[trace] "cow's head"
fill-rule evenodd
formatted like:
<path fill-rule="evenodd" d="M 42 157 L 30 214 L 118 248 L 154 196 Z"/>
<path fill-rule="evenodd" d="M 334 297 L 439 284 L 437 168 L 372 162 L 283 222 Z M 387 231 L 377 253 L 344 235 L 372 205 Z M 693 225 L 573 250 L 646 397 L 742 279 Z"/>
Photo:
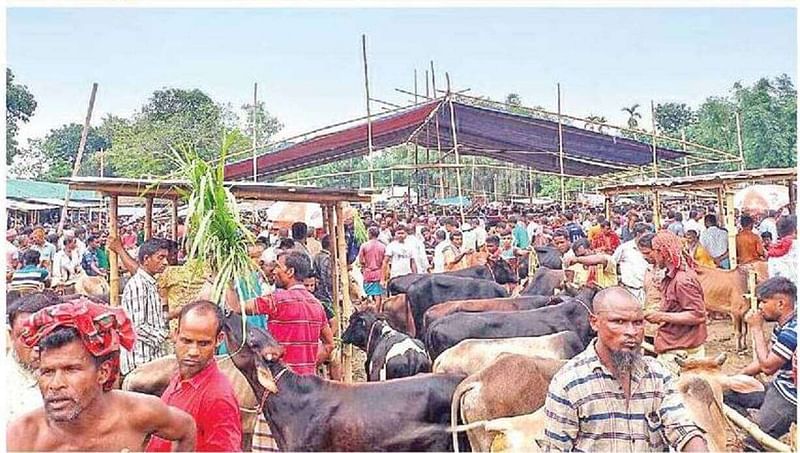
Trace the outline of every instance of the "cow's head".
<path fill-rule="evenodd" d="M 350 318 L 349 324 L 342 336 L 342 342 L 346 344 L 352 344 L 362 349 L 366 349 L 368 338 L 371 328 L 380 318 L 375 312 L 370 309 L 355 312 Z"/>
<path fill-rule="evenodd" d="M 243 331 L 243 319 L 240 315 L 233 312 L 227 312 L 223 319 L 223 328 L 227 348 L 236 367 L 251 381 L 255 379 L 268 391 L 277 392 L 277 388 L 274 382 L 269 366 L 279 362 L 284 353 L 284 348 L 266 330 L 247 324 Z"/>
<path fill-rule="evenodd" d="M 487 261 L 487 265 L 492 271 L 495 282 L 502 285 L 512 283 L 516 284 L 520 281 L 509 263 L 505 260 L 501 258 L 496 258 L 490 257 Z"/>
<path fill-rule="evenodd" d="M 714 393 L 721 396 L 722 392 L 730 390 L 742 393 L 750 393 L 764 390 L 763 384 L 752 376 L 744 375 L 738 375 L 730 376 L 723 372 L 722 367 L 728 357 L 725 353 L 721 353 L 714 358 L 692 359 L 685 359 L 677 356 L 675 360 L 681 368 L 680 375 L 682 379 L 690 376 L 699 376 L 705 379 L 711 384 L 714 389 Z"/>
<path fill-rule="evenodd" d="M 727 359 L 727 354 L 723 352 L 714 358 L 690 359 L 686 359 L 676 355 L 675 360 L 680 367 L 682 372 L 687 372 L 696 370 L 713 371 L 721 371 L 721 368 Z"/>

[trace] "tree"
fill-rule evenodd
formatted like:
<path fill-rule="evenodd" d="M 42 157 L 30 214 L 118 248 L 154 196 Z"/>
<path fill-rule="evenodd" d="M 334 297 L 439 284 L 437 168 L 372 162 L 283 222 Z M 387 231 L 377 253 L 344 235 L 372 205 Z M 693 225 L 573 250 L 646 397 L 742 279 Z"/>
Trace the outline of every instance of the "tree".
<path fill-rule="evenodd" d="M 69 177 L 72 173 L 83 128 L 81 124 L 71 123 L 62 126 L 56 129 L 51 129 L 44 138 L 31 140 L 29 144 L 32 151 L 28 160 L 28 169 L 35 178 L 56 182 L 60 178 Z M 110 140 L 95 128 L 90 127 L 81 164 L 80 175 L 96 175 L 96 170 L 91 163 L 93 155 L 100 149 L 107 149 L 110 145 Z M 26 168 L 23 164 L 21 169 Z"/>
<path fill-rule="evenodd" d="M 637 111 L 641 104 L 636 103 L 629 107 L 623 107 L 621 110 L 628 113 L 629 117 L 627 121 L 627 124 L 630 129 L 638 129 L 638 120 L 642 118 L 641 114 Z"/>
<path fill-rule="evenodd" d="M 586 118 L 587 120 L 584 126 L 585 129 L 599 132 L 603 132 L 604 127 L 607 122 L 606 116 L 590 115 Z"/>
<path fill-rule="evenodd" d="M 7 116 L 6 120 L 7 126 L 6 158 L 7 165 L 11 165 L 14 157 L 19 151 L 16 139 L 19 122 L 28 122 L 37 107 L 37 104 L 32 93 L 30 93 L 25 85 L 17 84 L 13 83 L 14 79 L 14 75 L 10 68 L 7 68 L 7 91 L 6 95 L 7 107 Z"/>
<path fill-rule="evenodd" d="M 522 105 L 522 103 L 520 95 L 516 93 L 509 93 L 506 97 L 505 99 L 505 103 L 509 106 L 513 106 L 518 107 Z"/>
<path fill-rule="evenodd" d="M 681 131 L 693 124 L 696 120 L 695 114 L 691 108 L 684 103 L 664 103 L 655 105 L 655 115 L 656 127 L 660 133 L 669 136 L 680 137 Z"/>

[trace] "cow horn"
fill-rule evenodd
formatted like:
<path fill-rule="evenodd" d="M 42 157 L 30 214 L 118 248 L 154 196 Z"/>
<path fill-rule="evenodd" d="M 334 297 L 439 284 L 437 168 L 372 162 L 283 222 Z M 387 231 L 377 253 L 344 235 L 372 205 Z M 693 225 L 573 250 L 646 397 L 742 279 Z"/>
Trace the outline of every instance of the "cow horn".
<path fill-rule="evenodd" d="M 727 354 L 725 352 L 721 352 L 715 359 L 715 364 L 721 367 L 725 362 L 727 358 Z"/>
<path fill-rule="evenodd" d="M 679 356 L 676 356 L 674 359 L 677 364 L 682 368 L 685 366 L 685 359 Z"/>

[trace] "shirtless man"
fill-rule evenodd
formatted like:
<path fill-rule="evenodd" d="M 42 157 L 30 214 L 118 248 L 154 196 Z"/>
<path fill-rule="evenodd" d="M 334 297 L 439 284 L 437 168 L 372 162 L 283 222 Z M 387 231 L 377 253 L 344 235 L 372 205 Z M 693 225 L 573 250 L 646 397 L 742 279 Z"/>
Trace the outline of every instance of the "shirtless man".
<path fill-rule="evenodd" d="M 134 336 L 131 324 L 123 310 L 100 305 L 82 299 L 45 308 L 33 316 L 26 324 L 23 339 L 29 346 L 37 346 L 40 354 L 37 380 L 45 406 L 24 414 L 9 424 L 7 431 L 7 450 L 12 451 L 51 451 L 55 450 L 98 451 L 142 451 L 152 435 L 174 441 L 173 448 L 179 451 L 191 451 L 195 448 L 196 428 L 190 415 L 166 405 L 156 397 L 111 389 L 119 374 L 119 345 L 129 348 L 133 345 Z"/>

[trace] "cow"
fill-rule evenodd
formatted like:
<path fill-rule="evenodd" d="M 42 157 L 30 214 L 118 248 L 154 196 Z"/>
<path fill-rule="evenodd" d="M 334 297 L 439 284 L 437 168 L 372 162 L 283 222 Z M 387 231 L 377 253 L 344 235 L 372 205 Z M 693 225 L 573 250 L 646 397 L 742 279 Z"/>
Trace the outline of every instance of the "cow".
<path fill-rule="evenodd" d="M 463 421 L 468 424 L 473 422 L 529 414 L 543 407 L 550 382 L 553 377 L 566 361 L 502 353 L 496 360 L 478 372 L 463 380 L 458 386 L 453 396 L 450 414 L 451 430 L 455 431 L 455 422 L 460 414 Z M 490 451 L 493 436 L 482 429 L 474 429 L 466 432 L 473 451 Z M 452 431 L 454 451 L 458 452 L 458 439 Z"/>
<path fill-rule="evenodd" d="M 448 349 L 438 356 L 433 366 L 433 373 L 456 373 L 472 375 L 493 361 L 502 353 L 510 353 L 527 356 L 534 356 L 553 359 L 570 359 L 585 349 L 580 338 L 575 332 L 565 331 L 553 334 L 534 337 L 525 337 L 494 339 L 467 339 Z"/>
<path fill-rule="evenodd" d="M 482 280 L 438 274 L 434 274 L 428 278 L 417 281 L 408 289 L 406 300 L 410 308 L 414 323 L 416 337 L 421 338 L 424 334 L 424 327 L 422 323 L 424 312 L 434 305 L 445 302 L 455 300 L 508 297 L 508 292 L 504 287 L 493 281 Z"/>
<path fill-rule="evenodd" d="M 534 275 L 530 278 L 525 287 L 521 292 L 521 296 L 536 295 L 551 296 L 555 294 L 556 290 L 564 286 L 565 278 L 565 272 L 562 270 L 556 270 L 545 268 L 539 268 Z"/>
<path fill-rule="evenodd" d="M 484 420 L 457 427 L 450 432 L 465 432 L 476 429 L 482 428 L 487 432 L 492 434 L 492 440 L 488 451 L 495 452 L 527 452 L 536 453 L 545 451 L 544 447 L 546 442 L 545 431 L 546 414 L 543 407 L 530 414 L 526 414 L 512 417 L 505 417 L 489 420 Z"/>
<path fill-rule="evenodd" d="M 357 311 L 350 317 L 349 324 L 342 336 L 343 343 L 352 344 L 366 352 L 365 368 L 368 381 L 381 381 L 414 375 L 431 371 L 431 360 L 424 348 L 422 342 L 392 328 L 387 321 L 379 318 L 377 314 L 370 310 Z"/>
<path fill-rule="evenodd" d="M 535 271 L 541 268 L 544 268 L 556 270 L 562 269 L 562 263 L 561 254 L 554 246 L 534 246 L 533 249 L 536 254 L 536 262 L 532 263 L 531 264 L 530 255 L 522 257 L 520 260 L 518 270 L 518 276 L 520 280 L 527 278 L 532 270 Z"/>
<path fill-rule="evenodd" d="M 684 396 L 684 402 L 692 416 L 693 420 L 708 433 L 709 451 L 720 451 L 726 449 L 728 424 L 723 409 L 723 392 L 730 390 L 745 393 L 755 392 L 764 390 L 763 384 L 752 376 L 742 375 L 731 376 L 722 371 L 722 366 L 728 357 L 724 352 L 713 358 L 693 359 L 683 359 L 679 357 L 675 359 L 681 368 L 681 373 L 676 386 L 677 390 Z"/>
<path fill-rule="evenodd" d="M 588 344 L 593 335 L 589 322 L 590 305 L 597 288 L 584 287 L 576 297 L 564 297 L 554 300 L 562 300 L 558 304 L 537 309 L 513 312 L 455 313 L 435 321 L 428 329 L 424 341 L 431 358 L 435 360 L 443 351 L 468 338 L 497 338 L 532 337 L 564 331 L 572 331 L 578 334 L 584 346 Z"/>
<path fill-rule="evenodd" d="M 105 278 L 100 276 L 92 277 L 82 273 L 74 282 L 74 293 L 77 294 L 91 296 L 108 296 L 109 292 L 109 285 Z"/>
<path fill-rule="evenodd" d="M 750 302 L 746 296 L 748 292 L 748 273 L 751 269 L 757 273 L 757 284 L 764 280 L 768 277 L 765 262 L 757 261 L 756 262 L 739 266 L 734 270 L 713 269 L 708 267 L 698 266 L 696 270 L 699 282 L 703 290 L 706 310 L 710 312 L 724 313 L 730 315 L 736 335 L 738 352 L 746 349 L 747 325 L 743 321 L 744 316 L 751 306 Z"/>
<path fill-rule="evenodd" d="M 139 366 L 126 376 L 121 386 L 122 390 L 160 396 L 166 389 L 171 378 L 177 373 L 178 367 L 175 355 L 169 355 L 151 361 Z M 258 402 L 250 386 L 245 378 L 232 362 L 229 356 L 216 356 L 218 368 L 230 381 L 240 407 L 240 415 L 243 431 L 243 448 L 247 452 L 250 448 L 256 419 Z"/>
<path fill-rule="evenodd" d="M 510 265 L 502 259 L 488 261 L 487 264 L 473 266 L 466 269 L 434 274 L 417 273 L 391 278 L 387 284 L 387 294 L 390 296 L 398 294 L 405 294 L 414 283 L 431 277 L 437 275 L 443 275 L 494 281 L 499 284 L 503 285 L 511 283 L 516 284 L 519 280 L 515 275 Z"/>
<path fill-rule="evenodd" d="M 449 301 L 433 306 L 426 311 L 423 316 L 423 325 L 426 329 L 433 321 L 453 313 L 460 312 L 508 311 L 516 311 L 540 308 L 551 303 L 551 297 L 543 296 L 524 296 L 522 297 L 499 298 L 467 300 Z"/>
<path fill-rule="evenodd" d="M 283 347 L 264 329 L 247 326 L 246 340 L 243 340 L 241 317 L 233 313 L 225 313 L 223 328 L 229 348 L 234 350 L 243 342 L 246 346 L 232 356 L 233 362 L 246 378 L 258 400 L 262 402 L 261 408 L 280 451 L 442 451 L 452 449 L 451 441 L 446 429 L 449 424 L 449 409 L 455 388 L 466 376 L 449 374 L 426 374 L 380 382 L 356 383 L 341 383 L 322 379 L 316 376 L 300 376 L 292 372 L 280 359 L 284 352 Z"/>
<path fill-rule="evenodd" d="M 406 299 L 407 294 L 399 294 L 387 297 L 382 303 L 381 315 L 387 320 L 391 327 L 412 337 L 416 337 L 416 331 L 411 311 Z"/>

